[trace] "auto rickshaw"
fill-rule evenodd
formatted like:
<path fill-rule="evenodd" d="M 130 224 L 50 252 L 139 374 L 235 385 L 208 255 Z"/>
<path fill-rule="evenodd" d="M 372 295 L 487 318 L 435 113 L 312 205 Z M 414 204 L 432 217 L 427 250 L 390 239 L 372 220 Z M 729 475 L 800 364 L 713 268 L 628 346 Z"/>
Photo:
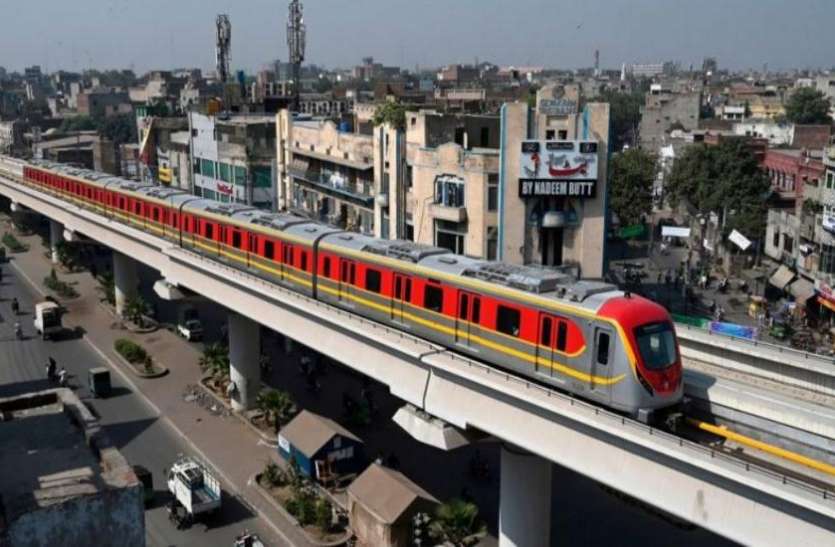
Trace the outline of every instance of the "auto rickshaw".
<path fill-rule="evenodd" d="M 110 372 L 107 368 L 101 367 L 89 369 L 88 376 L 88 386 L 91 393 L 94 397 L 107 397 L 111 391 L 111 383 Z"/>

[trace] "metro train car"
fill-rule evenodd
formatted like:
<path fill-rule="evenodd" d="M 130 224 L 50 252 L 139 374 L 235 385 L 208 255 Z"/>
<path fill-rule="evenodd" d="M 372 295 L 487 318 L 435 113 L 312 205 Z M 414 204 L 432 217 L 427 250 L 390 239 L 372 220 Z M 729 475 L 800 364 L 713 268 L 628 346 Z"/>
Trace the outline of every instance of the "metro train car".
<path fill-rule="evenodd" d="M 602 282 L 577 280 L 553 269 L 480 260 L 453 254 L 445 249 L 397 240 L 384 240 L 328 226 L 291 213 L 271 213 L 244 205 L 214 202 L 175 189 L 135 182 L 50 162 L 34 162 L 21 166 L 0 160 L 0 172 L 16 177 L 20 182 L 139 229 L 327 303 L 441 345 L 482 362 L 555 387 L 648 422 L 678 406 L 683 396 L 682 365 L 673 324 L 667 311 L 660 305 Z"/>

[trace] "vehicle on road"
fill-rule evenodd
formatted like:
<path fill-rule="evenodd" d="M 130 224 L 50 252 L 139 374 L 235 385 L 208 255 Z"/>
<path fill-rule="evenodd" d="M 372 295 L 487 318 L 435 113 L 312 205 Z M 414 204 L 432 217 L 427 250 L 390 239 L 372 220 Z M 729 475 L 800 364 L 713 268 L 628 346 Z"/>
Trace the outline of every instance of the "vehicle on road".
<path fill-rule="evenodd" d="M 202 339 L 203 335 L 203 330 L 201 320 L 194 318 L 196 319 L 190 319 L 177 325 L 177 333 L 188 341 L 198 341 Z"/>
<path fill-rule="evenodd" d="M 206 465 L 191 457 L 185 456 L 175 461 L 167 473 L 167 483 L 168 489 L 178 505 L 184 509 L 186 522 L 190 522 L 200 515 L 213 515 L 221 508 L 221 490 L 219 481 Z"/>
<path fill-rule="evenodd" d="M 35 316 L 33 321 L 35 330 L 44 340 L 54 338 L 62 332 L 63 328 L 61 321 L 60 307 L 56 302 L 46 301 L 35 304 Z"/>
<path fill-rule="evenodd" d="M 257 534 L 252 533 L 245 531 L 244 533 L 236 537 L 233 547 L 265 547 L 265 544 L 261 540 Z"/>
<path fill-rule="evenodd" d="M 88 387 L 91 393 L 95 397 L 107 397 L 111 392 L 111 379 L 109 369 L 103 367 L 99 367 L 88 370 Z"/>

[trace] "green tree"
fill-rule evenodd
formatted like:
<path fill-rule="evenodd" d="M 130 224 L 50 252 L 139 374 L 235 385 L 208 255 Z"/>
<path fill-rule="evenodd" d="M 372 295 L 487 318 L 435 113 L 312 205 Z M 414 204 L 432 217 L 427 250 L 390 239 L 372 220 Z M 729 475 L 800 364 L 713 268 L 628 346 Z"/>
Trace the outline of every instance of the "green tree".
<path fill-rule="evenodd" d="M 372 118 L 373 125 L 378 126 L 387 123 L 396 128 L 401 129 L 405 128 L 405 117 L 406 107 L 398 103 L 390 101 L 378 106 Z"/>
<path fill-rule="evenodd" d="M 127 114 L 119 114 L 121 115 L 110 116 L 97 121 L 97 128 L 100 136 L 112 141 L 117 145 L 127 143 L 136 142 L 138 138 L 135 118 L 131 115 Z"/>
<path fill-rule="evenodd" d="M 830 103 L 823 93 L 812 88 L 803 87 L 796 90 L 790 97 L 785 106 L 787 119 L 791 122 L 798 124 L 831 124 L 832 120 L 829 116 Z"/>
<path fill-rule="evenodd" d="M 715 146 L 699 144 L 687 148 L 675 162 L 666 182 L 667 198 L 673 207 L 686 203 L 699 214 L 706 215 L 711 212 L 720 215 L 725 235 L 735 228 L 749 238 L 761 240 L 764 232 L 767 209 L 766 200 L 770 191 L 770 181 L 762 169 L 747 142 L 741 139 L 728 139 Z"/>
<path fill-rule="evenodd" d="M 75 116 L 64 119 L 59 128 L 60 132 L 90 131 L 96 130 L 97 126 L 96 122 L 92 117 L 84 115 L 80 116 Z"/>
<path fill-rule="evenodd" d="M 144 316 L 148 314 L 150 308 L 147 302 L 139 295 L 135 295 L 128 298 L 125 303 L 123 311 L 123 314 L 125 318 L 140 327 L 144 326 Z"/>
<path fill-rule="evenodd" d="M 256 399 L 256 406 L 261 410 L 267 414 L 269 420 L 278 427 L 288 422 L 292 417 L 296 410 L 296 405 L 288 392 L 269 388 L 264 390 L 259 393 Z"/>
<path fill-rule="evenodd" d="M 610 104 L 610 125 L 611 129 L 610 140 L 612 141 L 614 150 L 622 150 L 625 144 L 634 145 L 637 137 L 637 131 L 641 118 L 641 108 L 644 103 L 644 94 L 639 91 L 635 91 L 631 93 L 625 93 L 614 90 L 604 90 L 599 96 L 592 100 L 596 102 L 605 102 Z"/>
<path fill-rule="evenodd" d="M 631 148 L 613 156 L 611 163 L 611 171 L 609 187 L 609 202 L 613 210 L 624 226 L 641 222 L 643 217 L 652 211 L 652 188 L 657 172 L 657 161 L 654 155 L 638 148 Z"/>
<path fill-rule="evenodd" d="M 475 504 L 458 499 L 453 499 L 437 507 L 434 519 L 429 526 L 429 533 L 432 538 L 438 541 L 451 543 L 457 547 L 475 545 L 486 533 L 486 526 L 478 517 L 478 509 Z"/>
<path fill-rule="evenodd" d="M 211 372 L 215 376 L 228 376 L 230 367 L 229 352 L 227 347 L 217 343 L 205 345 L 203 352 L 198 361 L 199 366 L 204 370 Z"/>

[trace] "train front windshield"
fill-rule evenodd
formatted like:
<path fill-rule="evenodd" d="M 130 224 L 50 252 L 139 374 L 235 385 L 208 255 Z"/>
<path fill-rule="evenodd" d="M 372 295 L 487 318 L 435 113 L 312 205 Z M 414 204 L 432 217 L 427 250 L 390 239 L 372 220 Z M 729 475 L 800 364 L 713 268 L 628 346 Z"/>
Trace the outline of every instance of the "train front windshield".
<path fill-rule="evenodd" d="M 644 325 L 635 329 L 635 335 L 639 351 L 645 367 L 651 370 L 660 370 L 675 364 L 677 356 L 675 337 L 671 325 L 667 322 L 658 322 Z"/>

